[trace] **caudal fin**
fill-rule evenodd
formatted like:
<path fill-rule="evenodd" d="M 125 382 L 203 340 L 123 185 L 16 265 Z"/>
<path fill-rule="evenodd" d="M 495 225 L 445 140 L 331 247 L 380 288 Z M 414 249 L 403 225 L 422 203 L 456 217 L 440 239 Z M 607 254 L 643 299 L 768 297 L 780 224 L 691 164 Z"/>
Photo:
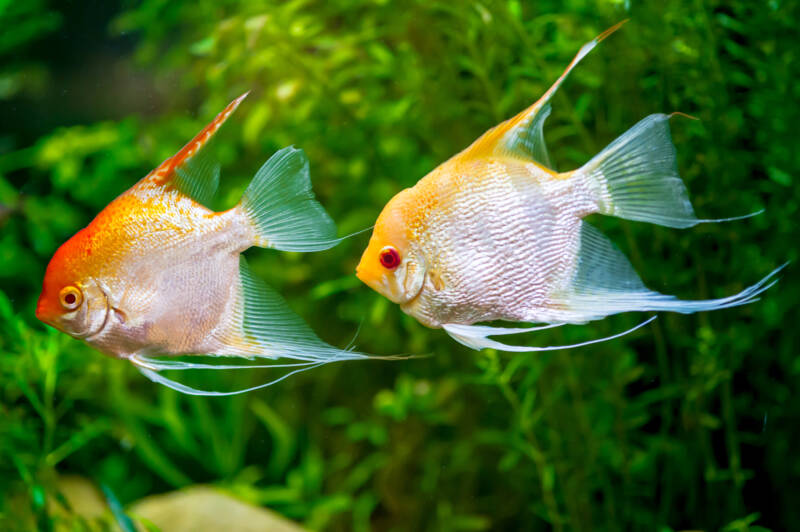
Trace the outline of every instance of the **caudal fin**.
<path fill-rule="evenodd" d="M 697 219 L 689 199 L 687 190 L 677 171 L 676 151 L 671 139 L 668 121 L 671 115 L 653 114 L 642 120 L 609 145 L 575 173 L 584 177 L 598 204 L 601 213 L 631 220 L 648 222 L 670 227 L 685 228 L 704 222 L 721 222 L 745 218 L 758 213 L 738 217 L 712 220 Z"/>
<path fill-rule="evenodd" d="M 336 226 L 321 204 L 316 201 L 311 186 L 308 160 L 303 151 L 290 146 L 277 151 L 258 171 L 242 197 L 239 207 L 255 228 L 256 238 L 254 245 L 289 251 L 311 252 L 330 248 L 341 242 L 336 237 Z"/>

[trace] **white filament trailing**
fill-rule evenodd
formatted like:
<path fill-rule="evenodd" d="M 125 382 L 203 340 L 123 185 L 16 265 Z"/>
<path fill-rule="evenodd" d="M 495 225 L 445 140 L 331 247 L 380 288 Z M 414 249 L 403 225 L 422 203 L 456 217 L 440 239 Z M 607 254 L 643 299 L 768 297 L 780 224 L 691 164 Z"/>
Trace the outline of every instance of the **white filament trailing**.
<path fill-rule="evenodd" d="M 626 335 L 652 322 L 657 316 L 653 316 L 647 320 L 623 332 L 610 336 L 579 343 L 567 345 L 538 347 L 509 345 L 487 338 L 494 334 L 514 334 L 507 331 L 511 329 L 500 328 L 500 332 L 493 332 L 494 328 L 486 326 L 477 326 L 453 324 L 447 324 L 443 326 L 447 333 L 457 341 L 468 347 L 479 350 L 487 348 L 510 352 L 529 352 L 548 351 L 581 347 L 588 345 L 609 341 Z M 523 332 L 527 329 L 519 329 L 518 332 Z"/>
<path fill-rule="evenodd" d="M 307 366 L 290 372 L 285 375 L 262 384 L 247 388 L 226 392 L 201 390 L 185 385 L 173 380 L 169 379 L 155 371 L 143 367 L 139 367 L 140 372 L 154 382 L 164 385 L 179 392 L 190 395 L 209 396 L 228 396 L 241 394 L 267 387 L 277 383 L 297 373 L 322 365 L 322 363 L 313 364 L 312 363 Z"/>

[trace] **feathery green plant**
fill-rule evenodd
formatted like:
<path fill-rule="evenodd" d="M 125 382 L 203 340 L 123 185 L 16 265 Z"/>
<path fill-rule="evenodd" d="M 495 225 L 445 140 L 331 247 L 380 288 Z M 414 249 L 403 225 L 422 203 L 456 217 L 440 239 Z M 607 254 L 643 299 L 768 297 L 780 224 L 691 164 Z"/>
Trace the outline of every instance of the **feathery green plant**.
<path fill-rule="evenodd" d="M 0 117 L 0 420 L 0 528 L 11 530 L 106 530 L 115 516 L 88 519 L 69 509 L 57 478 L 79 473 L 108 488 L 123 506 L 141 497 L 199 483 L 215 483 L 247 501 L 272 508 L 314 530 L 745 530 L 788 529 L 800 521 L 797 505 L 800 369 L 796 352 L 800 285 L 791 265 L 780 284 L 751 306 L 692 316 L 666 314 L 630 337 L 582 349 L 520 355 L 470 351 L 402 314 L 399 308 L 358 283 L 352 273 L 368 236 L 355 236 L 329 252 L 303 255 L 270 251 L 248 252 L 250 262 L 328 342 L 345 346 L 359 328 L 358 348 L 374 353 L 431 353 L 428 358 L 391 362 L 353 362 L 316 369 L 254 394 L 225 399 L 183 396 L 145 380 L 124 361 L 113 360 L 36 322 L 32 315 L 45 266 L 56 247 L 127 187 L 173 153 L 236 95 L 252 91 L 223 135 L 218 152 L 223 168 L 219 209 L 235 204 L 256 167 L 277 149 L 292 143 L 308 152 L 315 192 L 345 235 L 371 225 L 386 202 L 486 130 L 539 98 L 583 43 L 625 17 L 633 20 L 585 60 L 556 97 L 544 135 L 559 169 L 578 167 L 645 114 L 682 110 L 702 120 L 673 122 L 680 167 L 698 214 L 711 219 L 767 209 L 757 218 L 681 231 L 599 217 L 593 220 L 623 248 L 649 287 L 697 299 L 734 293 L 786 260 L 798 261 L 796 220 L 800 194 L 793 180 L 800 172 L 794 127 L 799 122 L 796 2 L 676 2 L 660 3 L 492 0 L 473 2 L 310 0 L 236 2 L 143 0 L 93 8 L 36 2 L 25 8 L 0 0 Z M 622 315 L 600 322 L 540 333 L 529 341 L 544 344 L 577 342 L 624 329 L 638 317 Z M 260 375 L 199 375 L 206 387 L 238 387 Z M 102 27 L 84 44 L 68 41 L 94 22 Z"/>

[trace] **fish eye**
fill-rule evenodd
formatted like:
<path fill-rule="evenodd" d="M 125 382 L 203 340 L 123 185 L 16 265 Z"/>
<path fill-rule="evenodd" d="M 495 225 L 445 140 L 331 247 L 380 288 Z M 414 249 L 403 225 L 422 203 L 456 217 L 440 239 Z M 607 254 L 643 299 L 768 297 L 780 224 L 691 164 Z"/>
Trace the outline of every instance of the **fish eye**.
<path fill-rule="evenodd" d="M 59 299 L 63 308 L 67 310 L 74 310 L 80 306 L 82 302 L 82 294 L 80 290 L 73 286 L 67 286 L 62 289 L 59 294 Z"/>
<path fill-rule="evenodd" d="M 381 265 L 387 269 L 392 270 L 398 267 L 400 263 L 400 256 L 398 252 L 395 248 L 390 246 L 386 246 L 380 251 L 379 258 Z"/>

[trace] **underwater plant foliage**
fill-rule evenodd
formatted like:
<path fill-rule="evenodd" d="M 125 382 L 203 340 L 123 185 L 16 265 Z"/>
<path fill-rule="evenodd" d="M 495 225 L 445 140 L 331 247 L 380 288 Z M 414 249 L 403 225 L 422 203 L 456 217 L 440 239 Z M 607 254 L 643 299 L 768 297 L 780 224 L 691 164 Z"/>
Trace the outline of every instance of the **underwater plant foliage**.
<path fill-rule="evenodd" d="M 0 293 L 0 530 L 102 530 L 154 525 L 125 510 L 142 497 L 209 483 L 242 500 L 277 512 L 312 530 L 787 530 L 800 524 L 800 422 L 800 332 L 797 227 L 800 193 L 796 124 L 800 122 L 796 29 L 800 8 L 795 2 L 524 2 L 519 0 L 459 2 L 333 0 L 63 3 L 42 1 L 0 4 Z M 685 298 L 713 298 L 737 292 L 788 259 L 780 283 L 751 306 L 686 316 L 666 313 L 630 336 L 586 348 L 514 355 L 459 347 L 442 331 L 427 329 L 355 279 L 354 270 L 369 234 L 356 235 L 331 250 L 310 254 L 251 249 L 246 255 L 255 273 L 276 288 L 325 341 L 344 348 L 352 339 L 365 353 L 431 355 L 407 360 L 350 362 L 313 369 L 257 392 L 229 398 L 189 397 L 150 382 L 124 361 L 112 359 L 34 320 L 34 308 L 47 262 L 54 250 L 110 201 L 178 149 L 236 95 L 253 91 L 218 139 L 222 182 L 215 209 L 234 205 L 258 166 L 278 149 L 293 144 L 308 153 L 315 194 L 346 235 L 371 226 L 385 203 L 493 125 L 531 104 L 548 88 L 582 44 L 623 18 L 632 19 L 579 66 L 555 97 L 545 136 L 557 169 L 577 168 L 641 118 L 651 113 L 680 111 L 701 119 L 671 121 L 679 168 L 699 217 L 719 218 L 766 210 L 752 219 L 678 230 L 596 216 L 590 219 L 624 251 L 649 287 Z M 544 331 L 525 337 L 531 345 L 576 343 L 630 328 L 643 316 L 626 314 L 584 325 Z M 102 488 L 108 508 L 101 516 L 87 516 L 63 494 L 65 475 L 85 477 Z M 265 375 L 217 372 L 179 375 L 191 384 L 216 389 L 239 388 L 265 381 Z"/>

